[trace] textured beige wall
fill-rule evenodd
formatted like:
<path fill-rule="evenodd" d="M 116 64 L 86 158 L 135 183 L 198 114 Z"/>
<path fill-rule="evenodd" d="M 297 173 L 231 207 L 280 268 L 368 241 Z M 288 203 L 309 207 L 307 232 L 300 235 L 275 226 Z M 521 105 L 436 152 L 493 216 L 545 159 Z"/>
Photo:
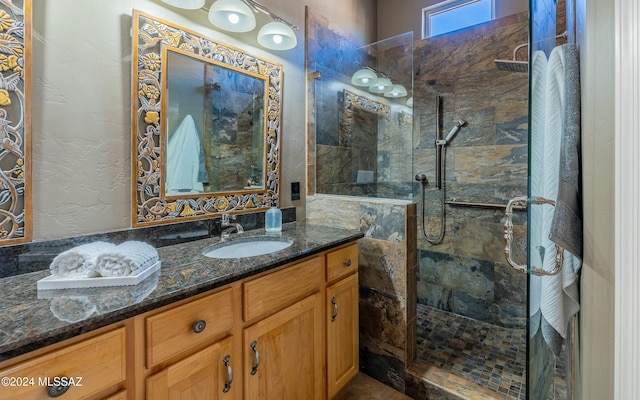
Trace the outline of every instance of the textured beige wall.
<path fill-rule="evenodd" d="M 581 54 L 583 149 L 584 240 L 584 262 L 582 274 L 582 301 L 581 324 L 582 338 L 581 383 L 578 389 L 578 399 L 587 400 L 614 399 L 614 253 L 615 249 L 614 212 L 614 128 L 615 118 L 614 67 L 615 31 L 614 0 L 577 0 L 577 36 Z"/>
<path fill-rule="evenodd" d="M 440 2 L 443 0 L 404 0 L 400 1 L 392 0 L 377 0 L 378 8 L 378 26 L 377 35 L 379 40 L 395 36 L 413 30 L 414 40 L 419 40 L 422 36 L 422 9 Z M 496 18 L 499 18 L 528 10 L 529 4 L 529 0 L 495 0 L 495 10 Z"/>
<path fill-rule="evenodd" d="M 34 240 L 47 240 L 129 228 L 131 224 L 130 140 L 131 134 L 131 15 L 134 8 L 174 22 L 284 65 L 282 176 L 282 204 L 300 206 L 304 217 L 304 201 L 290 202 L 290 181 L 300 181 L 305 188 L 305 109 L 304 36 L 305 4 L 349 30 L 372 41 L 375 33 L 375 0 L 344 0 L 327 2 L 319 0 L 265 0 L 260 2 L 282 17 L 299 26 L 297 49 L 270 54 L 258 46 L 254 37 L 255 33 L 232 36 L 212 30 L 204 12 L 180 11 L 166 7 L 158 0 L 118 0 L 102 1 L 70 0 L 33 1 L 33 102 L 32 109 L 33 131 L 33 184 Z"/>

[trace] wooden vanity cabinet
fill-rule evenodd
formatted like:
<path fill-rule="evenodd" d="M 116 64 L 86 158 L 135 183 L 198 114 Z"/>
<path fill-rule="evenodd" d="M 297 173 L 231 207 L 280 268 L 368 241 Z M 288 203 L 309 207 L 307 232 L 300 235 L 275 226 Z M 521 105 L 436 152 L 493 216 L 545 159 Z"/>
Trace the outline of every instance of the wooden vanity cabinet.
<path fill-rule="evenodd" d="M 214 290 L 134 317 L 0 364 L 0 377 L 83 377 L 83 387 L 70 387 L 62 398 L 77 400 L 212 400 L 271 400 L 325 399 L 334 397 L 358 371 L 358 303 L 357 244 L 350 244 L 245 279 Z M 2 387 L 1 399 L 48 399 L 47 387 Z"/>
<path fill-rule="evenodd" d="M 354 244 L 327 254 L 327 283 L 325 299 L 326 303 L 327 367 L 327 395 L 330 400 L 343 389 L 359 371 L 359 315 L 358 254 L 357 245 Z"/>
<path fill-rule="evenodd" d="M 316 293 L 252 325 L 244 330 L 244 365 L 245 399 L 270 400 L 324 399 L 323 359 L 324 355 L 322 341 L 322 293 Z"/>
<path fill-rule="evenodd" d="M 106 397 L 100 393 L 110 392 L 114 393 L 126 383 L 126 327 L 120 327 L 101 334 L 74 338 L 69 345 L 55 349 L 25 360 L 7 368 L 0 369 L 0 375 L 3 379 L 0 398 L 5 399 L 26 400 L 47 399 L 60 396 L 65 399 L 75 400 L 88 399 L 102 399 Z"/>
<path fill-rule="evenodd" d="M 317 256 L 302 261 L 280 270 L 249 280 L 243 284 L 244 312 L 245 325 L 243 333 L 244 381 L 244 399 L 274 400 L 325 399 L 323 372 L 324 359 L 323 332 L 323 300 L 322 291 L 324 284 L 324 257 Z"/>

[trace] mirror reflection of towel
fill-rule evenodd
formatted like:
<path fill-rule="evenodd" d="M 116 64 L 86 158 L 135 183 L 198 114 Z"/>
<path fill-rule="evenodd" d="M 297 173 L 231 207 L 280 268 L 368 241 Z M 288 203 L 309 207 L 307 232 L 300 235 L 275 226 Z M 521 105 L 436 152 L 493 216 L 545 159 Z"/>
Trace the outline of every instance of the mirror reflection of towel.
<path fill-rule="evenodd" d="M 202 193 L 204 189 L 202 182 L 202 166 L 204 163 L 204 153 L 196 127 L 192 116 L 187 114 L 168 141 L 167 146 L 166 183 L 166 194 L 189 193 Z M 209 177 L 204 177 L 206 182 Z"/>

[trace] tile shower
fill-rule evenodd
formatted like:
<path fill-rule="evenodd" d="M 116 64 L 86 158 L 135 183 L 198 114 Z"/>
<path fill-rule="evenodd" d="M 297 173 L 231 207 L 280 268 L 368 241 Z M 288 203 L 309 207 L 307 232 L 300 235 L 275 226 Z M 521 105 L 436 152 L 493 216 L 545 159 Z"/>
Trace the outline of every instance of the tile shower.
<path fill-rule="evenodd" d="M 503 209 L 447 205 L 444 241 L 433 246 L 424 238 L 423 229 L 432 237 L 440 229 L 440 191 L 430 184 L 423 200 L 419 184 L 412 180 L 415 173 L 424 173 L 432 183 L 435 179 L 435 157 L 436 97 L 442 98 L 442 132 L 448 132 L 460 118 L 469 122 L 451 142 L 446 159 L 445 179 L 446 199 L 467 202 L 506 204 L 509 198 L 527 193 L 528 74 L 499 70 L 493 60 L 510 58 L 515 47 L 528 41 L 528 13 L 520 13 L 471 28 L 433 38 L 413 41 L 413 109 L 379 118 L 377 146 L 367 157 L 376 161 L 376 182 L 366 185 L 356 181 L 356 174 L 348 162 L 354 157 L 337 130 L 326 124 L 328 115 L 338 115 L 343 100 L 336 91 L 317 84 L 317 80 L 337 80 L 353 68 L 352 55 L 362 44 L 344 35 L 328 21 L 308 10 L 308 68 L 315 76 L 310 77 L 309 94 L 310 107 L 308 136 L 309 150 L 309 193 L 314 193 L 307 207 L 307 218 L 333 224 L 360 224 L 362 230 L 373 230 L 378 237 L 366 237 L 360 257 L 365 272 L 361 281 L 361 369 L 375 378 L 416 398 L 429 395 L 455 399 L 466 389 L 497 397 L 524 398 L 526 355 L 526 276 L 509 268 L 504 261 Z M 376 62 L 389 76 L 406 67 L 394 49 L 366 53 L 360 60 Z M 526 256 L 526 211 L 519 211 L 514 218 L 517 245 L 515 259 L 524 260 Z M 452 385 L 422 381 L 411 366 L 421 364 L 439 372 Z M 396 160 L 397 165 L 414 164 L 409 174 L 389 166 Z M 375 127 L 364 124 L 361 134 L 370 133 Z M 405 120 L 412 111 L 413 129 Z M 395 224 L 400 221 L 406 224 L 404 230 Z M 409 163 L 406 154 L 414 154 Z"/>

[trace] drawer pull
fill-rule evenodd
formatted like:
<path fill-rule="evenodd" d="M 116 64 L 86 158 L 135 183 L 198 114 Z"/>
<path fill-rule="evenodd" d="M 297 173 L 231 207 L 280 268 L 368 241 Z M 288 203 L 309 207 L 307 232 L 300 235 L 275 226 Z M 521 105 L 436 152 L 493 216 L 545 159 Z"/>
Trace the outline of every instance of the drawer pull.
<path fill-rule="evenodd" d="M 227 379 L 224 384 L 223 393 L 226 393 L 230 391 L 232 382 L 233 382 L 233 371 L 230 362 L 230 355 L 226 355 L 223 359 L 223 362 L 227 369 Z"/>
<path fill-rule="evenodd" d="M 194 333 L 198 334 L 204 331 L 206 327 L 206 321 L 202 320 L 198 320 L 193 324 L 192 328 L 194 332 Z"/>
<path fill-rule="evenodd" d="M 347 267 L 350 267 L 352 263 L 351 259 L 347 259 L 344 261 L 344 265 Z"/>
<path fill-rule="evenodd" d="M 257 341 L 253 341 L 250 346 L 254 353 L 255 360 L 251 370 L 251 375 L 255 375 L 257 372 L 258 368 L 260 364 L 260 357 L 259 353 L 257 349 Z"/>
<path fill-rule="evenodd" d="M 58 383 L 48 387 L 47 392 L 48 396 L 52 398 L 53 398 L 61 396 L 67 392 L 70 387 L 70 385 L 66 385 L 62 383 Z"/>
<path fill-rule="evenodd" d="M 337 304 L 335 296 L 334 295 L 331 299 L 331 302 L 333 306 L 333 313 L 331 317 L 331 322 L 333 322 L 335 321 L 337 317 L 339 312 L 339 308 Z"/>

